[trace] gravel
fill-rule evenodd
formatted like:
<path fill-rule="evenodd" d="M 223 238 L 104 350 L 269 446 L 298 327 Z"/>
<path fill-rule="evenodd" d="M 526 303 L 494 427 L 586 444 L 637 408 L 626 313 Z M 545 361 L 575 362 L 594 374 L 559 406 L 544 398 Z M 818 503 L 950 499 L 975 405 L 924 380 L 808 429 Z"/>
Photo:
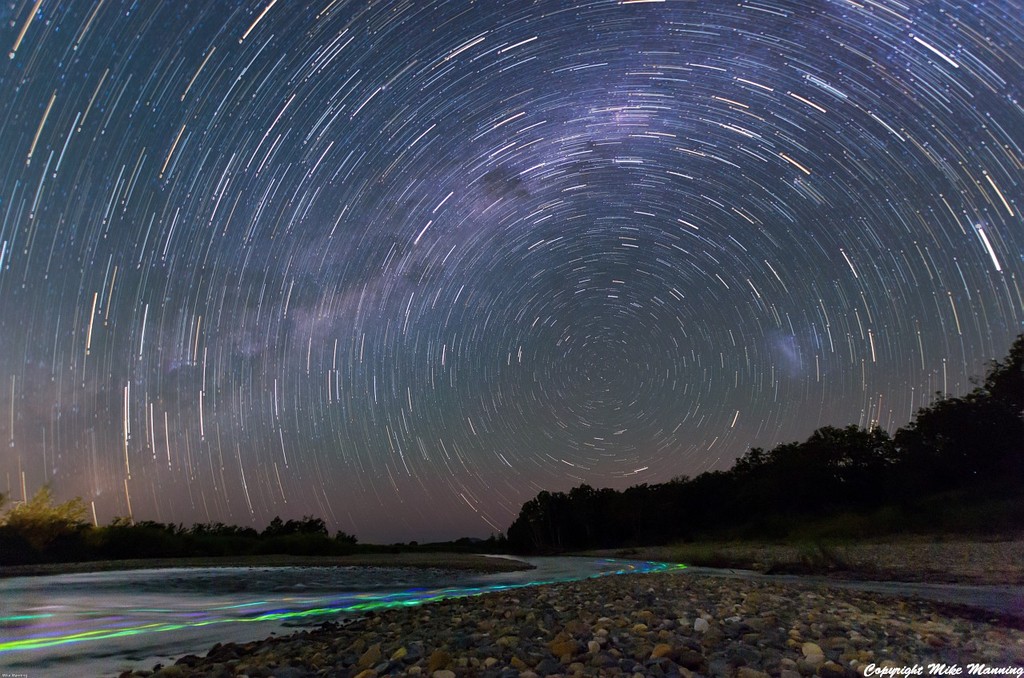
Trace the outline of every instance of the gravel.
<path fill-rule="evenodd" d="M 623 575 L 495 593 L 373 613 L 350 622 L 251 643 L 215 645 L 204 658 L 190 655 L 156 671 L 137 670 L 122 677 L 249 676 L 253 678 L 302 678 L 312 676 L 371 676 L 416 675 L 449 678 L 456 676 L 527 678 L 534 676 L 706 676 L 732 678 L 836 678 L 864 675 L 865 667 L 896 669 L 934 664 L 964 667 L 976 662 L 991 667 L 1024 667 L 1024 631 L 923 601 L 809 585 L 723 579 L 686 573 Z"/>
<path fill-rule="evenodd" d="M 936 540 L 933 536 L 917 539 L 888 540 L 875 543 L 865 541 L 828 543 L 818 542 L 776 544 L 741 542 L 702 542 L 671 546 L 595 551 L 591 555 L 660 560 L 715 567 L 728 567 L 775 573 L 827 574 L 834 577 L 862 579 L 995 585 L 1024 585 L 1024 538 L 1014 537 L 985 540 L 973 539 Z"/>

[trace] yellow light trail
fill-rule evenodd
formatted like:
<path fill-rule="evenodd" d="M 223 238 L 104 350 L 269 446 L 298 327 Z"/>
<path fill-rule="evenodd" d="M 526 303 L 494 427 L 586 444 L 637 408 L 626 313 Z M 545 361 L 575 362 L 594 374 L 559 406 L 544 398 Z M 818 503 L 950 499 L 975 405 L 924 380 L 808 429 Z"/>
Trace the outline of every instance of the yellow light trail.
<path fill-rule="evenodd" d="M 42 0 L 37 0 L 30 13 L 26 21 L 18 35 L 12 48 L 9 54 L 9 59 L 14 59 L 17 51 L 29 28 L 35 16 L 38 12 L 42 4 Z"/>
<path fill-rule="evenodd" d="M 243 44 L 242 43 L 261 21 L 264 17 L 277 2 L 279 0 L 271 0 L 271 1 L 250 26 L 239 40 L 239 44 Z"/>

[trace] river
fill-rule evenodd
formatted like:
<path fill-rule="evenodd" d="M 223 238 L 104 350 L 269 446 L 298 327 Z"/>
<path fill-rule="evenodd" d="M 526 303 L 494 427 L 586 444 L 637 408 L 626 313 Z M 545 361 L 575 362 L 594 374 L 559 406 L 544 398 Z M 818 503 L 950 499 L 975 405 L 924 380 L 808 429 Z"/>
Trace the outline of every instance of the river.
<path fill-rule="evenodd" d="M 155 663 L 169 664 L 184 654 L 203 654 L 216 642 L 246 642 L 354 616 L 364 611 L 540 584 L 627 573 L 661 571 L 675 567 L 663 563 L 597 558 L 525 558 L 536 570 L 484 574 L 430 569 L 362 567 L 239 567 L 171 568 L 0 579 L 0 666 L 5 674 L 115 676 L 126 669 L 152 668 Z"/>

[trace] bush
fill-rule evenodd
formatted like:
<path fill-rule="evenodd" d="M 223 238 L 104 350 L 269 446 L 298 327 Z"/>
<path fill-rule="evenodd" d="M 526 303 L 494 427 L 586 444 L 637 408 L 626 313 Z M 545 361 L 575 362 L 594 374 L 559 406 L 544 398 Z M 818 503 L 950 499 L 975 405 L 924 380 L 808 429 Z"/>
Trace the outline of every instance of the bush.
<path fill-rule="evenodd" d="M 88 511 L 81 499 L 77 498 L 57 505 L 53 504 L 52 493 L 48 485 L 44 485 L 30 500 L 16 505 L 7 512 L 3 524 L 7 529 L 21 535 L 35 552 L 41 553 L 56 539 L 79 531 L 88 525 L 83 521 Z"/>

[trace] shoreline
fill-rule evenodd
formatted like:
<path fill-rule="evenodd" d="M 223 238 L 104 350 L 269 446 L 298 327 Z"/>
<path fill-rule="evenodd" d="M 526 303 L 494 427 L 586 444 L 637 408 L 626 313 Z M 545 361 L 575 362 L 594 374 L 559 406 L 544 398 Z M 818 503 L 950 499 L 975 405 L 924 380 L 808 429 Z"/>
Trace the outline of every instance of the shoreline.
<path fill-rule="evenodd" d="M 437 552 L 438 553 L 358 554 L 342 556 L 306 556 L 276 555 L 232 557 L 163 558 L 74 562 L 11 566 L 0 568 L 0 579 L 16 577 L 42 576 L 128 570 L 174 568 L 260 567 L 361 567 L 428 568 L 483 572 L 507 572 L 533 569 L 532 565 L 517 559 L 476 554 Z"/>
<path fill-rule="evenodd" d="M 836 678 L 861 676 L 866 666 L 897 667 L 939 663 L 964 666 L 969 662 L 994 666 L 1024 666 L 1024 631 L 955 607 L 905 597 L 846 590 L 825 585 L 724 579 L 686 572 L 612 576 L 441 601 L 421 606 L 383 610 L 340 624 L 327 623 L 316 630 L 241 644 L 215 645 L 205 657 L 189 655 L 155 672 L 141 668 L 121 674 L 123 678 L 215 676 L 269 677 L 422 675 L 444 678 L 456 676 L 530 677 L 547 675 L 710 676 L 725 678 Z"/>
<path fill-rule="evenodd" d="M 859 540 L 818 540 L 799 542 L 708 541 L 660 546 L 629 547 L 564 553 L 569 557 L 596 557 L 680 563 L 690 566 L 748 570 L 764 574 L 824 575 L 834 579 L 878 581 L 999 585 L 1024 585 L 1024 534 L 990 538 L 933 535 L 886 541 L 882 538 Z M 472 554 L 452 552 L 359 553 L 341 556 L 302 556 L 279 554 L 255 556 L 219 556 L 46 563 L 0 567 L 0 578 L 179 567 L 400 567 L 501 572 L 533 569 L 518 556 L 505 554 Z"/>
<path fill-rule="evenodd" d="M 1015 535 L 1002 538 L 985 540 L 977 537 L 952 539 L 939 536 L 901 539 L 887 542 L 880 539 L 868 540 L 787 542 L 779 543 L 727 541 L 587 551 L 580 555 L 680 562 L 693 566 L 742 569 L 767 574 L 825 575 L 837 579 L 983 585 L 1024 585 L 1024 537 Z"/>

